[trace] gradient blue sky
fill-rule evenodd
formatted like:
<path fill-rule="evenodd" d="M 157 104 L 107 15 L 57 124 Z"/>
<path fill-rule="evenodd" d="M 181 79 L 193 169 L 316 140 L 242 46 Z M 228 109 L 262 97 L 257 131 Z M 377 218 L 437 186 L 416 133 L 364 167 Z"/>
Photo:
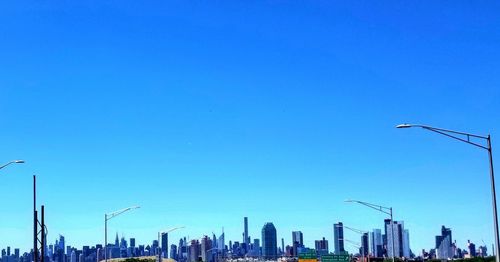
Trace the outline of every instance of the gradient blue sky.
<path fill-rule="evenodd" d="M 193 238 L 225 228 L 227 239 L 240 240 L 244 215 L 249 217 L 251 238 L 259 237 L 264 222 L 274 221 L 279 237 L 291 242 L 291 230 L 302 230 L 307 246 L 324 236 L 332 242 L 334 221 L 343 221 L 346 225 L 366 230 L 381 228 L 385 216 L 361 206 L 342 203 L 348 197 L 395 207 L 395 219 L 405 221 L 414 253 L 432 247 L 442 224 L 451 227 L 458 244 L 463 247 L 467 240 L 492 244 L 492 212 L 486 152 L 422 130 L 396 130 L 394 126 L 405 121 L 492 135 L 494 147 L 500 148 L 499 118 L 500 106 L 500 3 L 493 1 L 255 1 L 13 1 L 0 3 L 0 85 L 1 141 L 0 160 L 5 161 L 19 158 L 27 160 L 25 165 L 11 166 L 0 171 L 0 249 L 8 245 L 27 250 L 31 245 L 31 175 L 39 174 L 39 203 L 45 203 L 50 243 L 61 233 L 70 245 L 103 243 L 103 213 L 138 204 L 143 208 L 111 220 L 109 232 L 136 238 L 139 243 L 150 243 L 160 229 L 180 225 L 188 227 L 171 235 L 176 239 L 185 235 Z M 348 233 L 346 238 L 360 241 L 357 235 Z"/>

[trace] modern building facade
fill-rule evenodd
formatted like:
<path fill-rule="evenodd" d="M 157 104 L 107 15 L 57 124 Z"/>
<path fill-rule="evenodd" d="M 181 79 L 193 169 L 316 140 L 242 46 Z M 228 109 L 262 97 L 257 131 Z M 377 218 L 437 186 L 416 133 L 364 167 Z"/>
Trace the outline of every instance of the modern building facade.
<path fill-rule="evenodd" d="M 382 234 L 380 229 L 373 229 L 373 232 L 370 233 L 370 252 L 372 256 L 377 257 L 383 257 L 383 241 Z"/>
<path fill-rule="evenodd" d="M 436 253 L 436 258 L 439 259 L 444 259 L 453 258 L 452 241 L 452 233 L 450 228 L 447 228 L 443 225 L 441 229 L 441 235 L 436 236 L 436 247 L 435 245 Z"/>
<path fill-rule="evenodd" d="M 315 248 L 318 256 L 319 255 L 326 255 L 329 253 L 328 240 L 325 239 L 325 237 L 323 237 L 322 240 L 316 240 L 315 243 Z"/>
<path fill-rule="evenodd" d="M 334 234 L 334 252 L 337 256 L 338 255 L 345 253 L 344 244 L 344 240 L 343 223 L 341 222 L 337 222 L 339 223 L 334 224 L 333 228 Z"/>
<path fill-rule="evenodd" d="M 270 221 L 263 226 L 262 231 L 262 257 L 265 259 L 276 259 L 277 257 L 277 235 L 275 226 Z"/>

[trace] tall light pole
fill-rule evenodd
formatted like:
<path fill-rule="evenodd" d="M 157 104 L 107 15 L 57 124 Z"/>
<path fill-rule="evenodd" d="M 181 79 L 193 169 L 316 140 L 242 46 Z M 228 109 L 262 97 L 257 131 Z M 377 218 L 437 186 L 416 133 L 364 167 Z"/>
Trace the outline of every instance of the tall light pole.
<path fill-rule="evenodd" d="M 500 262 L 499 251 L 499 244 L 500 246 L 498 227 L 498 220 L 496 199 L 496 195 L 494 174 L 492 153 L 491 138 L 489 134 L 487 136 L 474 134 L 439 128 L 424 125 L 414 124 L 401 124 L 396 126 L 396 128 L 406 128 L 417 127 L 443 135 L 453 139 L 458 140 L 477 147 L 487 150 L 489 158 L 490 174 L 491 185 L 492 199 L 493 219 L 494 223 L 495 247 L 495 252 L 496 262 Z M 481 139 L 486 141 L 486 145 L 484 145 L 471 141 L 471 137 L 473 139 Z"/>
<path fill-rule="evenodd" d="M 159 231 L 158 234 L 158 243 L 159 247 L 158 262 L 160 262 L 162 261 L 161 252 L 162 251 L 161 249 L 160 238 L 164 235 L 179 229 L 185 228 L 185 226 L 179 226 L 181 227 L 176 227 L 165 230 Z M 168 254 L 167 255 L 168 257 Z"/>
<path fill-rule="evenodd" d="M 366 233 L 368 236 L 369 232 L 368 231 L 364 231 L 364 230 L 357 229 L 343 225 L 344 226 L 337 225 L 337 227 L 345 227 L 345 228 L 361 235 L 361 244 L 360 249 L 363 250 L 363 255 L 362 253 L 363 258 L 365 257 L 365 253 L 367 253 L 367 254 L 368 258 L 367 262 L 370 262 L 369 250 L 368 252 L 366 252 L 364 245 L 364 243 L 363 238 Z M 353 243 L 353 242 L 346 239 L 343 239 L 349 242 Z"/>
<path fill-rule="evenodd" d="M 140 208 L 139 206 L 134 206 L 113 212 L 109 214 L 105 214 L 105 240 L 104 247 L 105 257 L 105 261 L 107 262 L 107 221 L 111 219 L 130 210 Z"/>
<path fill-rule="evenodd" d="M 345 200 L 345 202 L 354 203 L 358 203 L 365 206 L 369 207 L 385 214 L 390 215 L 391 234 L 392 236 L 392 261 L 394 262 L 395 260 L 395 252 L 394 233 L 394 228 L 393 211 L 392 207 L 386 207 L 361 201 L 355 200 Z"/>
<path fill-rule="evenodd" d="M 0 165 L 0 169 L 2 169 L 7 166 L 11 164 L 17 163 L 15 164 L 24 163 L 26 162 L 23 160 L 13 160 L 9 162 L 5 164 L 4 163 L 1 167 Z"/>

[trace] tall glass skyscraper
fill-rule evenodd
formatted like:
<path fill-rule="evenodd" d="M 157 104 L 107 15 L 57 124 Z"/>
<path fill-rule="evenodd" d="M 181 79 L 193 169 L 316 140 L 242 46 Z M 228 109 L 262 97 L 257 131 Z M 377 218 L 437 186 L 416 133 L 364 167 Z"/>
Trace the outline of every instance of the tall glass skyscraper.
<path fill-rule="evenodd" d="M 333 227 L 334 235 L 334 253 L 337 255 L 343 254 L 345 252 L 344 245 L 343 227 L 343 223 L 341 222 L 334 224 L 334 229 Z"/>
<path fill-rule="evenodd" d="M 445 226 L 442 226 L 441 231 L 441 235 L 436 236 L 436 258 L 439 259 L 445 259 L 451 258 L 453 257 L 452 244 L 452 233 L 450 228 L 446 228 Z"/>
<path fill-rule="evenodd" d="M 370 239 L 371 251 L 370 251 L 372 256 L 377 257 L 383 257 L 383 241 L 382 234 L 380 229 L 373 229 L 373 232 L 370 233 Z"/>
<path fill-rule="evenodd" d="M 270 221 L 263 226 L 262 231 L 262 255 L 264 259 L 276 259 L 277 257 L 277 235 L 275 226 Z"/>

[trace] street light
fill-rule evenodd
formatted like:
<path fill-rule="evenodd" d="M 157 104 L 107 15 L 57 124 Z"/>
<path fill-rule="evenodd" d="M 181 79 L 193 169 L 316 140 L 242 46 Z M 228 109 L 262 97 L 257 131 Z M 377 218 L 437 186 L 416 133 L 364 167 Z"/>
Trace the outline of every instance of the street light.
<path fill-rule="evenodd" d="M 176 227 L 165 230 L 159 231 L 158 234 L 158 244 L 160 247 L 159 246 L 158 262 L 160 262 L 162 261 L 161 256 L 161 252 L 160 237 L 173 231 L 180 229 L 185 228 L 185 226 L 179 226 L 181 227 Z"/>
<path fill-rule="evenodd" d="M 15 164 L 25 163 L 25 161 L 23 160 L 13 160 L 9 162 L 1 166 L 0 165 L 0 169 L 1 169 L 11 164 L 17 163 Z"/>
<path fill-rule="evenodd" d="M 440 134 L 475 146 L 484 149 L 488 151 L 490 170 L 491 189 L 492 195 L 493 217 L 494 224 L 495 246 L 495 252 L 496 262 L 500 262 L 499 252 L 500 240 L 499 242 L 498 221 L 495 184 L 492 153 L 491 138 L 489 134 L 487 136 L 474 134 L 439 128 L 424 125 L 416 124 L 401 124 L 396 126 L 396 128 L 403 128 L 418 127 Z M 475 142 L 471 142 L 471 138 L 486 140 L 486 146 Z"/>
<path fill-rule="evenodd" d="M 123 213 L 133 209 L 137 209 L 141 207 L 139 206 L 133 206 L 124 209 L 113 212 L 109 214 L 105 214 L 105 241 L 104 245 L 105 245 L 104 249 L 105 253 L 105 261 L 107 262 L 107 221 Z"/>
<path fill-rule="evenodd" d="M 356 200 L 352 200 L 348 199 L 350 200 L 345 200 L 345 202 L 354 203 L 358 203 L 365 206 L 369 207 L 385 214 L 390 215 L 391 234 L 392 236 L 392 261 L 394 262 L 395 260 L 395 252 L 394 233 L 394 226 L 393 215 L 393 211 L 392 207 L 386 207 L 361 201 Z"/>
<path fill-rule="evenodd" d="M 365 257 L 365 253 L 367 253 L 368 257 L 367 262 L 370 262 L 370 258 L 369 251 L 367 252 L 365 249 L 364 242 L 363 238 L 365 234 L 368 235 L 369 233 L 370 232 L 358 229 L 357 229 L 343 225 L 342 226 L 338 225 L 335 226 L 338 228 L 345 227 L 345 228 L 361 235 L 361 246 L 358 247 L 363 251 L 362 257 L 364 258 Z M 351 243 L 351 244 L 354 242 L 346 239 L 345 239 L 344 240 Z"/>

